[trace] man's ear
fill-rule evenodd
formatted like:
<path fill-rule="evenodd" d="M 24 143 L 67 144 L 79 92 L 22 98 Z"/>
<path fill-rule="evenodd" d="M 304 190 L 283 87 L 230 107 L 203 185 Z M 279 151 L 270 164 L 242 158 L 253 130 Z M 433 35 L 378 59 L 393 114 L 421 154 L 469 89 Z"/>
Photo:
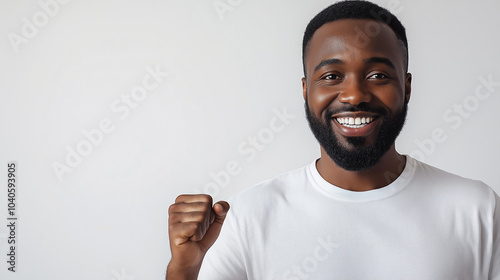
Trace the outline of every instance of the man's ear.
<path fill-rule="evenodd" d="M 300 80 L 302 80 L 303 96 L 304 100 L 306 100 L 307 96 L 307 87 L 306 78 L 304 77 Z"/>
<path fill-rule="evenodd" d="M 412 75 L 411 73 L 407 73 L 406 75 L 405 86 L 405 99 L 407 103 L 409 102 L 411 95 L 411 89 Z"/>

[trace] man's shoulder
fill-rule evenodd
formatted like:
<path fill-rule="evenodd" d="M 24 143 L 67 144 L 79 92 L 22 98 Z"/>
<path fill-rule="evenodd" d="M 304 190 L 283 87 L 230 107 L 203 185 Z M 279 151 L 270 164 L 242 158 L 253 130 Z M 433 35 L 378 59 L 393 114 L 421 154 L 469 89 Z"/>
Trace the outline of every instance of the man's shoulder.
<path fill-rule="evenodd" d="M 471 199 L 475 198 L 479 200 L 490 199 L 493 197 L 494 193 L 493 189 L 482 181 L 468 178 L 446 171 L 442 169 L 420 161 L 412 159 L 415 170 L 415 174 L 412 183 L 420 188 L 426 188 L 435 192 L 441 192 L 447 195 L 467 196 Z"/>
<path fill-rule="evenodd" d="M 430 179 L 437 182 L 451 184 L 471 185 L 476 186 L 487 186 L 482 181 L 468 178 L 464 177 L 437 167 L 409 157 L 413 162 L 415 169 L 417 178 Z"/>
<path fill-rule="evenodd" d="M 310 163 L 300 168 L 278 175 L 271 179 L 266 180 L 256 184 L 244 190 L 229 200 L 235 205 L 253 207 L 257 205 L 275 204 L 283 200 L 287 200 L 287 197 L 300 195 L 299 193 L 307 189 L 308 184 L 310 184 L 309 171 Z"/>
<path fill-rule="evenodd" d="M 308 171 L 310 164 L 301 167 L 278 175 L 270 179 L 265 180 L 254 185 L 248 188 L 241 192 L 238 196 L 249 196 L 258 195 L 260 196 L 264 193 L 280 193 L 293 190 L 291 186 L 296 185 L 302 184 L 302 185 L 308 181 Z"/>

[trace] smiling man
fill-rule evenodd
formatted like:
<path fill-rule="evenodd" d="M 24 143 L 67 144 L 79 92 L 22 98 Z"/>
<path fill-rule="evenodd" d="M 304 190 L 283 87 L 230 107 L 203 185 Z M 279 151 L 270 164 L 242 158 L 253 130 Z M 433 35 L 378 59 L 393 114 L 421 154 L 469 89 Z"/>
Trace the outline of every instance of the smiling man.
<path fill-rule="evenodd" d="M 232 199 L 230 212 L 228 202 L 213 203 L 209 195 L 180 195 L 169 209 L 169 234 L 172 256 L 167 271 L 167 279 L 306 279 L 464 279 L 500 279 L 500 199 L 491 188 L 481 182 L 463 178 L 430 166 L 397 152 L 394 143 L 404 124 L 411 93 L 411 75 L 408 71 L 408 46 L 404 28 L 396 17 L 377 5 L 362 1 L 344 1 L 328 7 L 311 20 L 305 31 L 303 43 L 304 76 L 302 80 L 306 114 L 311 128 L 321 147 L 321 157 L 307 166 L 262 183 L 243 192 Z"/>
<path fill-rule="evenodd" d="M 398 174 L 405 161 L 404 157 L 396 152 L 394 142 L 404 124 L 411 88 L 411 74 L 407 73 L 407 55 L 406 38 L 403 32 L 404 43 L 391 29 L 388 25 L 364 19 L 343 19 L 323 24 L 313 34 L 314 21 L 306 31 L 304 42 L 304 62 L 305 76 L 303 80 L 303 90 L 306 103 L 306 114 L 311 128 L 322 147 L 322 155 L 317 164 L 319 172 L 328 182 L 343 188 L 357 191 L 374 189 L 387 185 L 387 173 Z M 353 30 L 370 30 L 375 30 L 368 42 L 362 44 L 357 40 L 358 36 Z"/>

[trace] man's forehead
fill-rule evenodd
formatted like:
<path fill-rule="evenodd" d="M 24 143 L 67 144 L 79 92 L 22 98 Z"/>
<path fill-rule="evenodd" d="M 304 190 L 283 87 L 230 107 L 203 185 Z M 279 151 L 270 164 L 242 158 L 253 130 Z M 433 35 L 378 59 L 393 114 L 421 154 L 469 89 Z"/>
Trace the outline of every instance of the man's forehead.
<path fill-rule="evenodd" d="M 356 27 L 360 28 L 364 31 L 373 32 L 376 25 L 380 28 L 383 26 L 383 28 L 387 28 L 387 30 L 392 31 L 392 30 L 388 25 L 383 22 L 373 19 L 369 19 L 361 18 L 363 19 L 348 18 L 340 19 L 325 23 L 317 29 L 313 37 L 321 30 L 325 31 L 326 30 L 335 31 L 339 33 L 345 32 L 346 33 L 353 33 Z M 370 31 L 367 29 L 373 29 Z"/>
<path fill-rule="evenodd" d="M 332 56 L 337 51 L 342 50 L 346 51 L 369 52 L 379 52 L 395 58 L 399 56 L 403 59 L 397 37 L 390 27 L 384 23 L 378 21 L 366 19 L 343 19 L 327 23 L 320 27 L 314 34 L 309 44 L 307 52 L 307 63 L 313 63 L 323 59 L 327 56 Z"/>

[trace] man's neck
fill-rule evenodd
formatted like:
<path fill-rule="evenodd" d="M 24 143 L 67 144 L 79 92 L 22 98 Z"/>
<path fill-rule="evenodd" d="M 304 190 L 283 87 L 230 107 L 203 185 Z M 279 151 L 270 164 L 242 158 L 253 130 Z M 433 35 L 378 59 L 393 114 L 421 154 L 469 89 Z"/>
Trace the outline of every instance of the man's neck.
<path fill-rule="evenodd" d="M 359 171 L 347 171 L 336 164 L 326 153 L 322 148 L 321 151 L 321 158 L 317 161 L 316 166 L 320 174 L 325 180 L 334 185 L 347 190 L 356 191 L 368 191 L 386 186 L 393 182 L 402 172 L 406 163 L 406 157 L 396 152 L 394 144 L 384 155 L 378 163 L 370 169 Z"/>

